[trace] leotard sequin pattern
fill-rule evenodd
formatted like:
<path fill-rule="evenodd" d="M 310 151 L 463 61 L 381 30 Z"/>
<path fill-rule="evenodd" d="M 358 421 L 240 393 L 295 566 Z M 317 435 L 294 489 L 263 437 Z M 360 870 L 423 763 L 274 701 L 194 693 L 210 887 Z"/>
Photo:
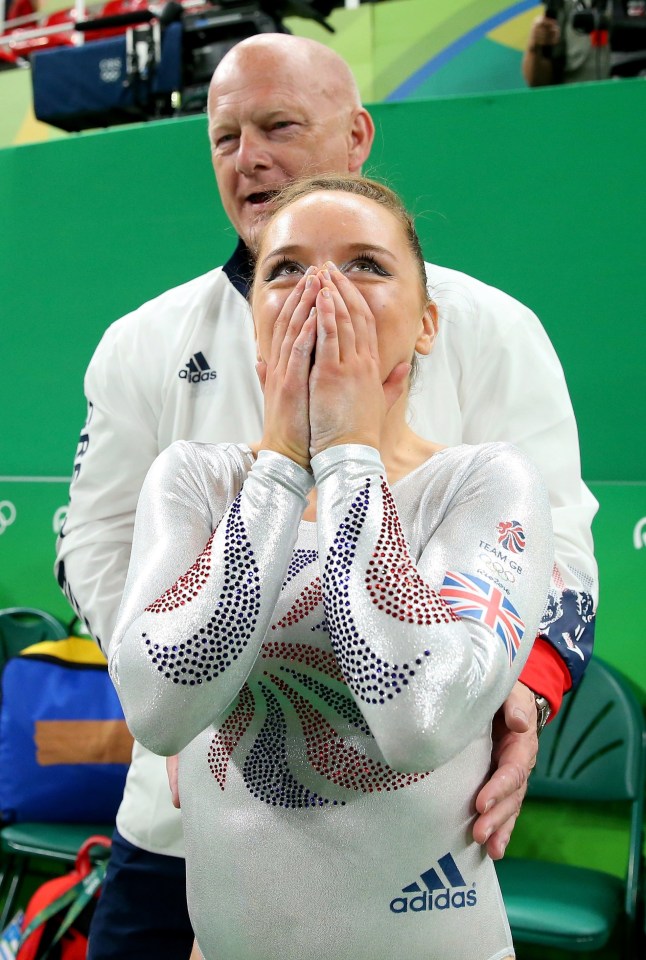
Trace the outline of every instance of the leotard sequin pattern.
<path fill-rule="evenodd" d="M 510 518 L 522 525 L 524 571 L 506 594 L 523 616 L 530 638 L 540 618 L 549 579 L 551 545 L 537 534 L 550 512 L 534 489 L 534 474 L 495 445 L 442 452 L 391 491 L 375 450 L 337 446 L 312 463 L 318 491 L 318 523 L 299 523 L 311 478 L 278 455 L 261 458 L 227 504 L 217 490 L 230 488 L 207 446 L 198 452 L 205 465 L 188 499 L 205 504 L 192 530 L 178 510 L 175 490 L 196 474 L 193 451 L 177 451 L 156 483 L 172 488 L 164 501 L 154 484 L 143 498 L 142 530 L 169 528 L 162 543 L 141 548 L 137 534 L 132 551 L 140 576 L 129 583 L 109 663 L 136 734 L 160 753 L 183 748 L 180 786 L 187 850 L 191 916 L 206 960 L 275 960 L 277 948 L 284 960 L 319 960 L 321 949 L 329 960 L 389 960 L 405 951 L 414 960 L 427 958 L 429 941 L 442 960 L 465 960 L 464 942 L 474 943 L 473 960 L 498 960 L 512 951 L 492 866 L 468 839 L 472 800 L 489 764 L 488 720 L 514 681 L 529 646 L 524 639 L 512 664 L 497 633 L 482 620 L 459 617 L 439 595 L 448 568 L 482 578 L 490 573 L 480 558 L 480 541 Z M 168 563 L 168 544 L 188 535 L 194 544 L 193 560 L 182 567 Z M 145 586 L 154 556 L 167 565 L 169 586 L 156 592 Z M 501 495 L 501 459 L 507 472 L 520 471 L 522 495 Z M 400 912 L 416 890 L 427 890 L 424 912 Z M 462 909 L 443 910 L 438 896 L 446 896 Z"/>
<path fill-rule="evenodd" d="M 422 665 L 422 658 L 430 656 L 430 651 L 421 649 L 410 663 L 390 663 L 377 655 L 357 629 L 349 601 L 349 574 L 356 557 L 356 548 L 369 506 L 371 481 L 368 477 L 365 487 L 352 504 L 346 517 L 341 524 L 330 548 L 324 573 L 325 609 L 332 645 L 355 696 L 373 704 L 382 704 L 401 693 L 415 675 L 415 666 Z M 451 610 L 418 574 L 410 557 L 390 491 L 380 477 L 383 502 L 383 517 L 380 535 L 369 561 L 365 581 L 367 590 L 377 609 L 402 622 L 431 626 L 435 623 L 447 623 L 456 619 Z"/>
<path fill-rule="evenodd" d="M 221 593 L 215 610 L 209 620 L 194 633 L 171 646 L 157 643 L 145 633 L 141 635 L 152 661 L 165 678 L 184 685 L 193 685 L 213 680 L 237 660 L 253 633 L 259 612 L 260 584 L 259 572 L 240 512 L 239 495 L 228 512 L 222 562 L 223 576 Z M 210 569 L 210 552 L 213 540 L 212 535 L 204 552 L 191 570 L 177 581 L 160 599 L 146 608 L 147 612 L 160 613 L 177 608 L 192 600 L 207 582 Z M 191 589 L 196 579 L 198 583 Z"/>

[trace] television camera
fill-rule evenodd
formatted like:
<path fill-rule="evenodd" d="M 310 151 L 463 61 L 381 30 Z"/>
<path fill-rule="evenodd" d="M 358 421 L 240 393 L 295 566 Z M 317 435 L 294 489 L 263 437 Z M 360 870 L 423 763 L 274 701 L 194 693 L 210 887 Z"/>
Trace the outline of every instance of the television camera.
<path fill-rule="evenodd" d="M 38 119 L 68 131 L 72 131 L 205 112 L 210 79 L 219 61 L 238 41 L 254 35 L 269 32 L 290 33 L 283 21 L 285 17 L 294 16 L 312 19 L 331 32 L 332 28 L 325 19 L 336 4 L 330 0 L 171 0 L 161 5 L 151 2 L 117 5 L 116 11 L 75 22 L 75 32 L 90 42 L 36 52 L 30 57 L 35 114 Z"/>
<path fill-rule="evenodd" d="M 571 26 L 580 33 L 591 34 L 600 31 L 607 32 L 611 51 L 625 53 L 646 50 L 646 0 L 577 0 L 571 16 Z M 565 7 L 565 0 L 548 0 L 545 6 L 545 16 L 552 19 L 558 19 Z"/>

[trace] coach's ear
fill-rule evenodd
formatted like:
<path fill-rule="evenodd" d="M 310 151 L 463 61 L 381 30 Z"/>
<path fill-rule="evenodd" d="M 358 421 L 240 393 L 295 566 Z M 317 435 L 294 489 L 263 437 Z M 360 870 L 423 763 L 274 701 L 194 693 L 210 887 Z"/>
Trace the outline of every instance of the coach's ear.
<path fill-rule="evenodd" d="M 350 139 L 348 154 L 348 172 L 360 175 L 363 164 L 367 161 L 374 140 L 375 130 L 374 123 L 366 108 L 362 107 L 355 111 L 349 135 Z"/>

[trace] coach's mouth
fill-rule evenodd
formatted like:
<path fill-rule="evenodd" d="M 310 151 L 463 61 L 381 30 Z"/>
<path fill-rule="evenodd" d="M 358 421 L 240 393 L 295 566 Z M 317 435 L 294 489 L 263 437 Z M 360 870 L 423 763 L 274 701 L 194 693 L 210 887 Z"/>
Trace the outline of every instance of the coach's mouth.
<path fill-rule="evenodd" d="M 271 205 L 279 190 L 268 190 L 266 191 L 260 191 L 249 194 L 246 198 L 246 203 L 248 203 L 256 213 L 262 213 L 271 208 Z"/>

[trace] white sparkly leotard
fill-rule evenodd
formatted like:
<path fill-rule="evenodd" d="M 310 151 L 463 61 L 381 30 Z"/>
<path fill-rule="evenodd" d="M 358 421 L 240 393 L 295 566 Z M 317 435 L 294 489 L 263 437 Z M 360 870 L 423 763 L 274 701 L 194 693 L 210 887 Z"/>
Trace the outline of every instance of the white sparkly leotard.
<path fill-rule="evenodd" d="M 179 441 L 162 453 L 149 472 L 139 502 L 128 580 L 109 654 L 110 668 L 133 733 L 147 748 L 166 756 L 180 751 L 180 789 L 187 856 L 189 909 L 200 948 L 208 960 L 495 960 L 514 953 L 492 862 L 472 840 L 473 800 L 490 767 L 490 719 L 506 697 L 530 649 L 545 603 L 554 554 L 548 496 L 534 466 L 513 447 L 496 443 L 445 449 L 389 488 L 377 450 L 357 445 L 335 446 L 313 458 L 313 475 L 279 454 L 227 444 L 217 446 Z M 301 520 L 313 481 L 318 495 L 316 523 Z"/>

